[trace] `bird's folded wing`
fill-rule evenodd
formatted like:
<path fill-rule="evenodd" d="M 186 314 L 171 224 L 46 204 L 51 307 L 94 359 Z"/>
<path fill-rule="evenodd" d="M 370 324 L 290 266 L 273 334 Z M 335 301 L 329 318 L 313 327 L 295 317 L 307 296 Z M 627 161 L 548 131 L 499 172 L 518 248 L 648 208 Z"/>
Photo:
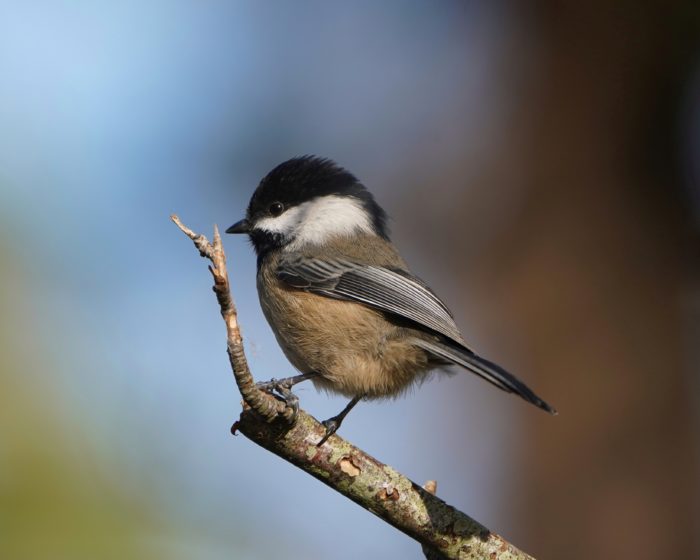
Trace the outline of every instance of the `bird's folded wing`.
<path fill-rule="evenodd" d="M 361 264 L 341 259 L 321 259 L 304 256 L 294 255 L 281 259 L 277 271 L 278 277 L 287 284 L 296 288 L 333 298 L 358 302 L 414 323 L 423 328 L 446 337 L 462 346 L 465 344 L 451 314 L 442 301 L 421 281 L 405 271 Z"/>

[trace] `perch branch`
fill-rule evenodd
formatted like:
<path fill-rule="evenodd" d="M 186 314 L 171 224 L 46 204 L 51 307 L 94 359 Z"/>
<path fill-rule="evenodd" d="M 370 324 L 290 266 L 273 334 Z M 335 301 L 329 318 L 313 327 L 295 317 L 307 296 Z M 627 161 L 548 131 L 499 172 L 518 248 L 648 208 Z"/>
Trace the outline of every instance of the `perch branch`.
<path fill-rule="evenodd" d="M 337 435 L 332 435 L 323 446 L 316 446 L 325 433 L 325 427 L 301 409 L 293 424 L 293 411 L 280 400 L 256 387 L 245 357 L 235 306 L 230 293 L 225 255 L 218 230 L 215 225 L 213 243 L 184 225 L 175 214 L 171 218 L 192 241 L 202 256 L 210 260 L 212 264 L 209 268 L 214 278 L 214 288 L 227 331 L 227 349 L 234 376 L 244 402 L 244 408 L 232 431 L 238 430 L 252 441 L 298 467 L 419 542 L 429 557 L 468 560 L 527 560 L 532 558 L 480 524 L 434 495 L 434 485 L 419 486 L 389 466 L 385 465 Z"/>

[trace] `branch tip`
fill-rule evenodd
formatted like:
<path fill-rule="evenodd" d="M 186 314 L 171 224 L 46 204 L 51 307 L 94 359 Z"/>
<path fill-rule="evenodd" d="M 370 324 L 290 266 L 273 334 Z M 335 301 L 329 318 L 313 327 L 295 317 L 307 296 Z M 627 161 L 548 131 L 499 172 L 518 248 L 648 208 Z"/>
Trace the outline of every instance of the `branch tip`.
<path fill-rule="evenodd" d="M 170 219 L 177 225 L 180 230 L 193 240 L 198 236 L 189 228 L 183 224 L 177 214 L 171 214 Z"/>

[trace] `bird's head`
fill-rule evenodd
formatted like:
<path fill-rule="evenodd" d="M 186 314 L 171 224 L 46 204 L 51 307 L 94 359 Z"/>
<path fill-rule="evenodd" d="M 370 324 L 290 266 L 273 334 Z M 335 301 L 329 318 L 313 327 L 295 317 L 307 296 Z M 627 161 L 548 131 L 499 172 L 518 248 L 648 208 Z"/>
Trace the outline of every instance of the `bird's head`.
<path fill-rule="evenodd" d="M 247 233 L 259 257 L 273 250 L 282 249 L 296 250 L 311 244 L 323 245 L 335 236 L 350 236 L 364 233 L 377 235 L 387 239 L 386 213 L 377 203 L 372 195 L 353 175 L 330 160 L 313 156 L 304 156 L 291 159 L 277 166 L 264 177 L 253 194 L 247 209 L 246 217 L 228 228 L 225 232 L 234 234 Z"/>

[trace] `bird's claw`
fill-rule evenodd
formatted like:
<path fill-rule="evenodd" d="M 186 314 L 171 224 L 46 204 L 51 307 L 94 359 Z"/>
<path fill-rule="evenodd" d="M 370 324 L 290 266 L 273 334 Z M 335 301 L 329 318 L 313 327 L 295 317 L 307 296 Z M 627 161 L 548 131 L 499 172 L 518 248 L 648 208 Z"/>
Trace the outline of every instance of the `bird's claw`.
<path fill-rule="evenodd" d="M 289 388 L 285 388 L 282 390 L 278 390 L 287 407 L 292 408 L 292 415 L 291 420 L 292 424 L 295 421 L 299 411 L 299 399 L 297 395 L 293 393 Z"/>
<path fill-rule="evenodd" d="M 268 381 L 260 382 L 256 382 L 256 388 L 264 392 L 271 393 L 276 390 L 279 385 L 279 380 L 273 378 Z"/>
<path fill-rule="evenodd" d="M 326 430 L 324 435 L 317 445 L 318 448 L 327 441 L 331 435 L 335 434 L 340 426 L 341 422 L 336 418 L 338 417 L 335 417 L 322 421 L 322 424 Z"/>
<path fill-rule="evenodd" d="M 299 399 L 291 390 L 291 384 L 286 380 L 278 380 L 274 378 L 268 381 L 256 383 L 256 387 L 260 390 L 273 395 L 283 401 L 287 407 L 291 408 L 293 413 L 291 418 L 292 422 L 296 419 L 299 411 Z"/>

